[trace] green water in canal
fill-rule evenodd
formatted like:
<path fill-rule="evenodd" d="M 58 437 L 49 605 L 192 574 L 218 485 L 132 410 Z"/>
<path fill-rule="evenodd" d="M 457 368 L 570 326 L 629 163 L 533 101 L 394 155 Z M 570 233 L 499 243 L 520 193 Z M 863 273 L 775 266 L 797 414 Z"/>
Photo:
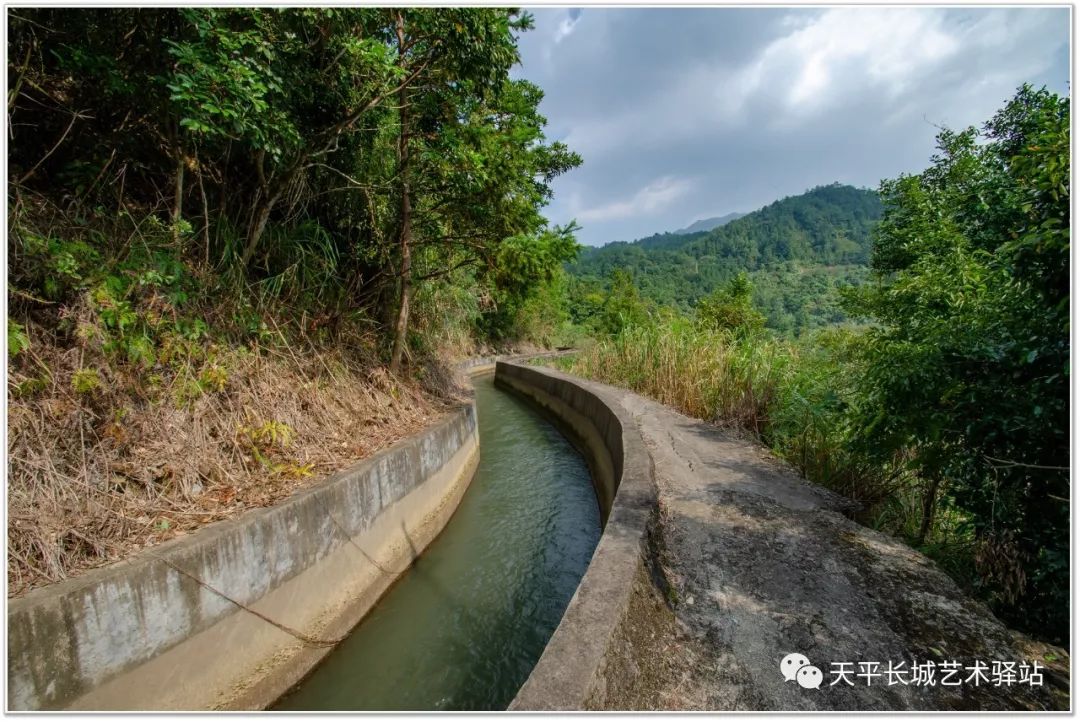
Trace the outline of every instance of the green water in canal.
<path fill-rule="evenodd" d="M 475 378 L 481 456 L 475 476 L 448 526 L 355 629 L 307 679 L 274 706 L 278 710 L 504 710 L 531 671 L 555 628 L 590 560 L 600 534 L 600 514 L 585 461 L 562 434 L 523 401 L 494 387 L 491 374 Z"/>

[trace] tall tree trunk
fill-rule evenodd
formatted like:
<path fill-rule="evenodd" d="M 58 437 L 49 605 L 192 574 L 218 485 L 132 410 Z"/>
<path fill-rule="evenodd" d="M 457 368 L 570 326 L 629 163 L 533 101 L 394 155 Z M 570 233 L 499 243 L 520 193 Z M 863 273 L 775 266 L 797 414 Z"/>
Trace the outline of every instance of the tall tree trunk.
<path fill-rule="evenodd" d="M 410 307 L 410 299 L 412 290 L 411 275 L 411 211 L 406 182 L 406 187 L 401 209 L 403 222 L 400 239 L 401 255 L 401 276 L 399 306 L 394 332 L 394 340 L 390 366 L 391 373 L 396 374 L 400 371 L 407 336 Z"/>
<path fill-rule="evenodd" d="M 301 153 L 289 168 L 268 180 L 263 168 L 265 152 L 260 150 L 256 156 L 256 169 L 259 187 L 255 208 L 251 218 L 244 250 L 241 257 L 241 267 L 246 268 L 254 255 L 265 229 L 272 211 L 293 180 L 301 171 L 307 156 Z"/>
<path fill-rule="evenodd" d="M 917 546 L 923 544 L 931 528 L 936 507 L 936 502 L 940 481 L 940 476 L 936 475 L 931 480 L 929 486 L 924 490 L 924 494 L 922 502 L 922 514 L 920 526 L 916 541 Z"/>
<path fill-rule="evenodd" d="M 277 200 L 277 195 L 259 200 L 249 230 L 244 250 L 241 259 L 241 267 L 246 268 L 252 258 L 267 224 L 270 214 Z"/>
<path fill-rule="evenodd" d="M 175 176 L 175 191 L 172 215 L 172 237 L 175 244 L 180 241 L 180 233 L 179 224 L 182 217 L 182 206 L 186 160 L 182 146 L 177 142 L 176 151 L 177 164 Z"/>
<path fill-rule="evenodd" d="M 408 175 L 410 155 L 409 142 L 409 133 L 408 96 L 406 88 L 402 86 L 398 92 L 400 129 L 398 139 L 398 175 L 401 180 L 400 228 L 399 237 L 401 259 L 400 270 L 400 288 L 398 312 L 394 330 L 394 338 L 390 366 L 391 373 L 396 374 L 400 371 L 408 330 L 410 296 L 412 291 L 411 266 L 411 245 L 412 241 L 410 184 Z M 405 52 L 404 19 L 401 11 L 397 12 L 396 29 L 399 51 L 399 62 L 403 67 L 405 63 Z"/>
<path fill-rule="evenodd" d="M 210 265 L 210 218 L 208 201 L 203 180 L 202 168 L 196 150 L 195 154 L 196 176 L 202 203 L 203 227 L 204 263 L 208 268 Z"/>

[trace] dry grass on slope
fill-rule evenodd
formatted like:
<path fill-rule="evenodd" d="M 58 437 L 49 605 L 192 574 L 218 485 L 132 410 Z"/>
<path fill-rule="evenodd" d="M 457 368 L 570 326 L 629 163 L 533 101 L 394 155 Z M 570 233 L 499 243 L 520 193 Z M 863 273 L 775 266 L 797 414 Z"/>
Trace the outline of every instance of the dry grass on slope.
<path fill-rule="evenodd" d="M 393 379 L 380 367 L 363 367 L 335 349 L 295 353 L 288 346 L 214 349 L 198 361 L 160 374 L 119 370 L 83 345 L 54 344 L 41 329 L 29 326 L 30 350 L 8 364 L 8 595 L 17 596 L 33 588 L 121 559 L 137 550 L 185 534 L 205 524 L 269 504 L 432 423 L 453 404 L 453 385 L 438 369 L 428 369 L 426 385 Z"/>

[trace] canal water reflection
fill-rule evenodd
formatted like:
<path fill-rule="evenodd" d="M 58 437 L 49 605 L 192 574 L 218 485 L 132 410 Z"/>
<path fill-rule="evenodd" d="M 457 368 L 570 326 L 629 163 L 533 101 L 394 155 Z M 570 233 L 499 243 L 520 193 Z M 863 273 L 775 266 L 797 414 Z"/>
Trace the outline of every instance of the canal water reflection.
<path fill-rule="evenodd" d="M 559 431 L 521 400 L 494 387 L 492 374 L 475 378 L 481 456 L 475 477 L 447 527 L 350 635 L 303 683 L 276 704 L 275 710 L 504 710 L 530 673 L 557 624 L 589 562 L 600 535 L 600 514 L 585 461 Z"/>

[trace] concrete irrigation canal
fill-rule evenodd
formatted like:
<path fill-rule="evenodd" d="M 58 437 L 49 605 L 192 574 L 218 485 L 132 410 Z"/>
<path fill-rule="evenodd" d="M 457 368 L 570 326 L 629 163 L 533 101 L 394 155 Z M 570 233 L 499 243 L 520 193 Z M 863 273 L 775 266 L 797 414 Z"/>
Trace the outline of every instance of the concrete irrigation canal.
<path fill-rule="evenodd" d="M 494 378 L 474 375 L 476 398 L 426 430 L 272 507 L 255 511 L 8 602 L 8 703 L 11 710 L 253 710 L 522 710 L 645 709 L 732 710 L 1059 710 L 1070 708 L 1069 653 L 1011 631 L 924 556 L 901 542 L 851 520 L 850 501 L 800 478 L 759 446 L 624 390 L 529 365 L 499 361 Z M 914 667 L 965 670 L 957 685 L 921 683 Z M 837 670 L 865 668 L 902 670 L 900 682 L 835 676 Z M 991 675 L 1007 663 L 1019 672 L 1011 684 L 983 683 L 971 668 Z M 815 676 L 799 681 L 780 666 L 792 658 Z"/>
<path fill-rule="evenodd" d="M 298 687 L 273 707 L 280 710 L 504 710 L 533 668 L 586 569 L 600 535 L 599 509 L 585 460 L 556 428 L 519 398 L 495 388 L 492 374 L 474 377 L 481 455 L 472 483 L 444 531 L 382 599 L 350 636 Z"/>
<path fill-rule="evenodd" d="M 578 634 L 565 611 L 581 595 L 581 578 L 596 558 L 603 520 L 611 514 L 618 465 L 593 423 L 546 413 L 527 388 L 507 378 L 497 390 L 491 361 L 473 369 L 474 399 L 428 429 L 272 507 L 258 510 L 146 551 L 123 562 L 30 593 L 9 604 L 9 701 L 14 710 L 188 710 L 211 709 L 349 710 L 506 710 L 526 684 L 557 627 Z M 601 659 L 595 637 L 590 655 L 578 656 L 588 680 Z M 620 595 L 615 594 L 612 619 L 617 621 Z"/>

